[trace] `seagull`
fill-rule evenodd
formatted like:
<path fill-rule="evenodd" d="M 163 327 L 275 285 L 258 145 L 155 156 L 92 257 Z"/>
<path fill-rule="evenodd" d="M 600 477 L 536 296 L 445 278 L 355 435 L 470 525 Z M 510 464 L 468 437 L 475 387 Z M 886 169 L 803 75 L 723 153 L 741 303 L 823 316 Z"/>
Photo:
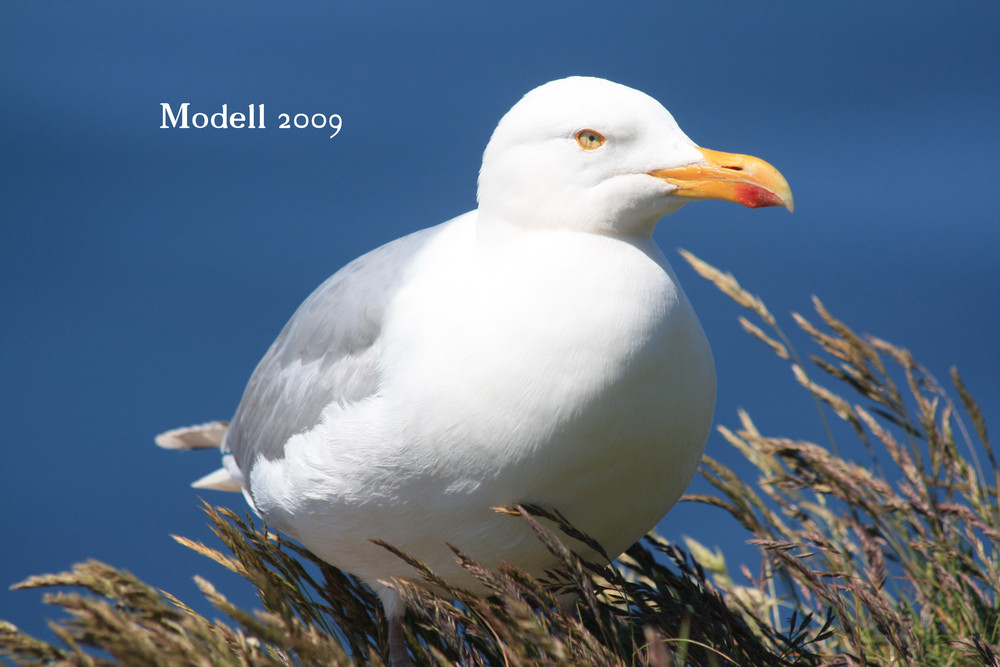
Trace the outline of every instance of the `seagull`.
<path fill-rule="evenodd" d="M 667 109 L 647 94 L 602 78 L 572 77 L 549 82 L 529 92 L 502 117 L 485 150 L 478 182 L 478 209 L 389 243 L 352 261 L 319 286 L 299 307 L 257 366 L 232 420 L 166 431 L 155 440 L 166 449 L 221 448 L 222 468 L 194 483 L 196 487 L 241 491 L 257 514 L 329 563 L 361 578 L 378 593 L 389 623 L 390 662 L 409 663 L 401 622 L 406 606 L 386 582 L 418 578 L 410 565 L 372 540 L 383 540 L 425 563 L 452 584 L 476 588 L 449 545 L 487 567 L 507 562 L 538 575 L 555 565 L 551 555 L 526 524 L 497 512 L 495 508 L 527 503 L 556 510 L 616 556 L 654 527 L 680 497 L 696 473 L 711 427 L 717 386 L 709 343 L 671 267 L 651 235 L 660 219 L 696 199 L 722 199 L 753 207 L 794 205 L 788 183 L 775 168 L 758 158 L 700 148 L 682 132 Z"/>

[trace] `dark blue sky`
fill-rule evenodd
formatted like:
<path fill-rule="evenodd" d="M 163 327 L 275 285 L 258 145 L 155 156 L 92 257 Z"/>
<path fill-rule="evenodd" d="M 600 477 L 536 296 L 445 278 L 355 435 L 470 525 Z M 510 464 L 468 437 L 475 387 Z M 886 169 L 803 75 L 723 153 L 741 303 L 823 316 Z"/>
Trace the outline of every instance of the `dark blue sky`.
<path fill-rule="evenodd" d="M 93 557 L 127 569 L 192 603 L 200 598 L 190 578 L 202 573 L 243 603 L 239 585 L 213 564 L 169 540 L 171 532 L 211 542 L 190 481 L 218 465 L 216 456 L 160 452 L 151 439 L 166 428 L 231 416 L 250 372 L 293 309 L 322 280 L 352 258 L 386 241 L 472 209 L 480 155 L 498 119 L 524 92 L 548 80 L 572 74 L 600 75 L 640 89 L 663 101 L 692 139 L 709 148 L 757 155 L 778 166 L 793 187 L 797 212 L 746 209 L 717 202 L 694 203 L 661 224 L 655 235 L 673 262 L 714 347 L 720 385 L 716 422 L 736 426 L 736 408 L 745 406 L 766 434 L 823 439 L 817 411 L 783 364 L 738 329 L 739 309 L 694 274 L 674 251 L 680 246 L 733 273 L 793 329 L 789 311 L 809 312 L 812 293 L 855 328 L 906 346 L 941 379 L 957 364 L 995 430 L 1000 421 L 997 157 L 1000 152 L 1000 3 L 976 3 L 527 3 L 184 3 L 11 5 L 0 30 L 2 326 L 0 340 L 4 466 L 0 467 L 0 616 L 38 633 L 52 614 L 35 593 L 6 591 L 13 582 Z M 717 510 L 682 503 L 660 527 L 672 540 L 686 534 L 727 551 L 735 561 L 752 557 L 741 532 Z M 161 104 L 186 102 L 207 113 L 265 103 L 267 130 L 161 130 Z M 277 128 L 279 112 L 341 114 L 341 133 Z M 735 453 L 715 434 L 708 453 L 738 467 Z M 204 498 L 243 510 L 239 496 L 203 493 Z"/>

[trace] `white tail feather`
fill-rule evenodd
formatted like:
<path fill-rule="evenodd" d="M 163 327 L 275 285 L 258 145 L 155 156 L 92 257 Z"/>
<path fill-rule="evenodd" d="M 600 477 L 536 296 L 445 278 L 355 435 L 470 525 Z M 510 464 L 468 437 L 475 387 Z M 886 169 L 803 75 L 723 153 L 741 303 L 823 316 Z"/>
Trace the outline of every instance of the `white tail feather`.
<path fill-rule="evenodd" d="M 234 479 L 225 468 L 221 468 L 197 480 L 191 484 L 192 487 L 225 491 L 239 492 L 243 490 L 241 485 L 238 480 Z"/>

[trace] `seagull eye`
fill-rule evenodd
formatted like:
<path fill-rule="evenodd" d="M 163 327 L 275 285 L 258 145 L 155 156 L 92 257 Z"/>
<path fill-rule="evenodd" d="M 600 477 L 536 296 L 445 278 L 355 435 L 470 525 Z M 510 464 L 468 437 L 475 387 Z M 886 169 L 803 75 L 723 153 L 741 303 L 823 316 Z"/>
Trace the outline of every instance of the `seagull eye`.
<path fill-rule="evenodd" d="M 576 142 L 585 150 L 594 150 L 602 146 L 606 140 L 604 136 L 598 132 L 590 129 L 584 129 L 576 134 Z"/>

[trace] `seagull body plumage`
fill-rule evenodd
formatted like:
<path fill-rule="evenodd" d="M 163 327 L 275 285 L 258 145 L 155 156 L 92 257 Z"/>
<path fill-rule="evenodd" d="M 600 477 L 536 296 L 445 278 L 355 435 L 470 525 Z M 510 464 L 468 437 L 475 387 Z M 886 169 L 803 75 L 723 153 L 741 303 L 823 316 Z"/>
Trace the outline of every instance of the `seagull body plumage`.
<path fill-rule="evenodd" d="M 536 570 L 552 558 L 522 522 L 494 513 L 493 507 L 521 502 L 556 508 L 616 554 L 644 534 L 674 503 L 693 475 L 710 427 L 714 394 L 714 368 L 708 345 L 691 309 L 654 244 L 569 232 L 526 232 L 545 238 L 515 239 L 480 247 L 474 213 L 445 224 L 413 258 L 407 283 L 386 310 L 378 353 L 383 372 L 375 393 L 351 404 L 330 403 L 316 426 L 287 440 L 282 459 L 258 458 L 250 468 L 249 487 L 255 507 L 276 527 L 299 538 L 320 557 L 369 581 L 415 574 L 406 562 L 367 541 L 375 536 L 412 553 L 452 580 L 464 575 L 446 544 L 451 543 L 485 563 L 515 562 Z"/>
<path fill-rule="evenodd" d="M 357 259 L 321 285 L 300 307 L 255 370 L 221 448 L 226 472 L 206 484 L 242 489 L 258 513 L 328 562 L 358 576 L 378 591 L 391 621 L 398 621 L 404 608 L 384 580 L 417 576 L 410 566 L 370 540 L 379 538 L 418 558 L 456 585 L 474 585 L 448 544 L 490 567 L 508 561 L 536 574 L 554 565 L 550 554 L 522 521 L 496 513 L 494 507 L 529 502 L 558 511 L 615 556 L 652 528 L 679 498 L 695 473 L 710 430 L 715 398 L 715 367 L 706 337 L 667 260 L 650 236 L 658 220 L 694 198 L 719 198 L 751 205 L 792 205 L 787 185 L 774 168 L 758 159 L 698 149 L 657 101 L 641 92 L 600 79 L 574 77 L 545 84 L 529 93 L 502 118 L 486 149 L 479 181 L 479 209 L 432 228 L 404 237 Z M 183 429 L 160 436 L 160 444 L 178 447 Z M 404 661 L 401 646 L 393 646 L 393 661 Z"/>

